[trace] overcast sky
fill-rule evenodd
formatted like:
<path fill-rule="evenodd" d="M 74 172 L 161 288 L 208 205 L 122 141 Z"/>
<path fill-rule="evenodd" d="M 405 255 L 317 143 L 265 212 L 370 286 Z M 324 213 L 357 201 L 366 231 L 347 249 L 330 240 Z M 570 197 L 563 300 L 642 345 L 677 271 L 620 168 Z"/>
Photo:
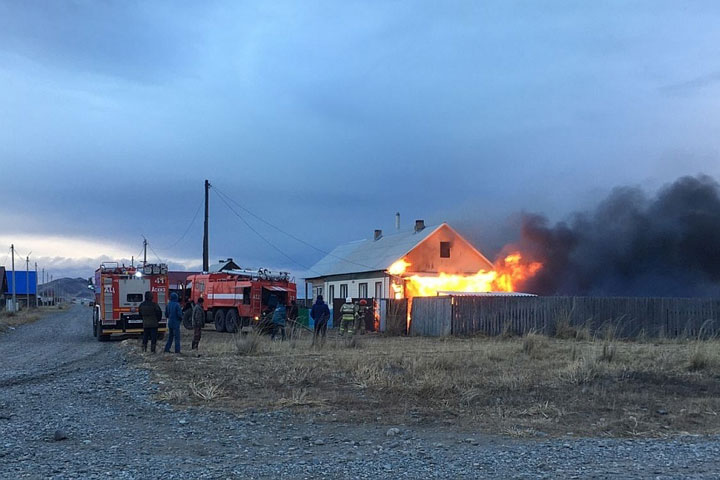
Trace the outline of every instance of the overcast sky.
<path fill-rule="evenodd" d="M 298 274 L 336 244 L 370 236 L 375 228 L 391 231 L 398 210 L 405 229 L 418 217 L 430 224 L 449 221 L 491 257 L 505 237 L 507 219 L 520 210 L 545 213 L 554 219 L 589 206 L 618 184 L 641 185 L 651 191 L 683 174 L 720 175 L 720 5 L 717 1 L 516 2 L 507 0 L 451 2 L 387 1 L 343 2 L 15 1 L 0 1 L 0 265 L 11 243 L 57 275 L 89 276 L 101 259 L 126 259 L 139 253 L 144 234 L 159 257 L 178 267 L 198 268 L 201 257 L 202 213 L 191 223 L 202 201 L 204 179 L 255 214 L 315 246 L 316 250 L 281 234 L 234 207 L 273 247 L 259 237 L 211 193 L 211 262 L 229 255 L 245 266 L 290 269 Z"/>

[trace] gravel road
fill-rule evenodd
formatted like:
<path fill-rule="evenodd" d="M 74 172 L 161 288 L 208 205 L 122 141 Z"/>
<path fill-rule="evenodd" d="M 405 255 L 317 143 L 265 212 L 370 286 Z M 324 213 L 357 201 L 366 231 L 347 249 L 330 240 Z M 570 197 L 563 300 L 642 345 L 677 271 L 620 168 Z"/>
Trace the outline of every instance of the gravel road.
<path fill-rule="evenodd" d="M 303 419 L 285 411 L 236 415 L 192 409 L 179 411 L 151 399 L 155 390 L 146 372 L 128 365 L 118 343 L 97 343 L 91 333 L 89 308 L 77 306 L 0 336 L 0 479 L 29 478 L 84 479 L 105 478 L 132 479 L 242 478 L 259 479 L 292 478 L 523 478 L 650 478 L 657 479 L 680 478 L 712 479 L 720 477 L 720 437 L 680 437 L 670 440 L 580 439 L 573 438 L 528 440 L 461 434 L 442 428 L 422 428 L 399 425 L 346 425 L 334 418 Z M 59 429 L 67 439 L 53 439 Z"/>

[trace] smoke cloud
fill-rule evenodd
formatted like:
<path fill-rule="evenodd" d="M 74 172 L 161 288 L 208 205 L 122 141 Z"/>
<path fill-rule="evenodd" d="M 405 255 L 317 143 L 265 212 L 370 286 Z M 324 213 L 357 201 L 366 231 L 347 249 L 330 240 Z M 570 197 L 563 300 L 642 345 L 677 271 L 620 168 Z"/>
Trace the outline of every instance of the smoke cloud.
<path fill-rule="evenodd" d="M 537 275 L 521 286 L 522 290 L 545 295 L 669 296 L 720 296 L 720 184 L 706 174 L 693 177 L 682 177 L 651 195 L 637 187 L 618 187 L 592 211 L 573 213 L 567 220 L 553 225 L 542 215 L 524 215 L 522 222 L 522 240 L 517 245 L 530 259 L 543 262 L 544 267 Z"/>

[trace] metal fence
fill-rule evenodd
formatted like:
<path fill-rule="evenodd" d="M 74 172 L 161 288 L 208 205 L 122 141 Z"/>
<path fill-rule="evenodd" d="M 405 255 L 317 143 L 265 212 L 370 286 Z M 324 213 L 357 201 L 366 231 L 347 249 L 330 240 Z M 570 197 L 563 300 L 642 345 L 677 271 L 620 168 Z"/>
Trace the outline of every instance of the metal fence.
<path fill-rule="evenodd" d="M 555 335 L 559 329 L 568 327 L 586 329 L 592 335 L 607 331 L 617 338 L 633 338 L 644 336 L 651 338 L 668 337 L 710 337 L 720 333 L 720 299 L 700 298 L 571 297 L 484 297 L 458 296 L 414 298 L 412 302 L 412 320 L 409 334 L 434 336 L 483 334 L 493 336 L 505 333 L 522 334 L 533 332 Z"/>

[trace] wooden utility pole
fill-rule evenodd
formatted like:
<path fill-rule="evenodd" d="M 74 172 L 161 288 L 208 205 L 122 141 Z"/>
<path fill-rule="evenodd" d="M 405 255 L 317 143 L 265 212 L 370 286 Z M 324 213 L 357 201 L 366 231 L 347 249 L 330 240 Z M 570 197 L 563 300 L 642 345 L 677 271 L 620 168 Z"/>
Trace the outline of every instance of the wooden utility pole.
<path fill-rule="evenodd" d="M 13 312 L 17 311 L 16 288 L 15 262 L 14 257 L 15 252 L 14 248 L 14 244 L 11 244 L 12 262 L 12 306 Z"/>
<path fill-rule="evenodd" d="M 204 223 L 203 250 L 203 271 L 208 273 L 209 269 L 209 258 L 208 245 L 209 241 L 208 234 L 209 201 L 209 193 L 210 183 L 206 178 L 204 186 L 205 190 L 205 200 Z"/>
<path fill-rule="evenodd" d="M 143 239 L 144 239 L 143 244 L 143 266 L 144 268 L 147 262 L 147 240 L 144 236 Z"/>

